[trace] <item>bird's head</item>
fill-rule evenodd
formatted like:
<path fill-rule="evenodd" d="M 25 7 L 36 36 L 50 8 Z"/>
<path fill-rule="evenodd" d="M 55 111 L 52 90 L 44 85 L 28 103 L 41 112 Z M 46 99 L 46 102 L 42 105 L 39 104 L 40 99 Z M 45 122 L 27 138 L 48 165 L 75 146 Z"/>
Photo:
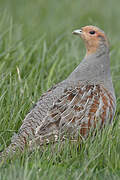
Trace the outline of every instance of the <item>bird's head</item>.
<path fill-rule="evenodd" d="M 73 31 L 73 34 L 77 35 L 81 37 L 85 43 L 87 53 L 86 51 L 86 55 L 89 55 L 97 52 L 101 50 L 103 50 L 103 48 L 108 50 L 109 48 L 109 44 L 105 34 L 104 31 L 103 31 L 97 27 L 93 26 L 89 25 L 91 26 L 87 26 L 83 27 L 80 29 Z"/>

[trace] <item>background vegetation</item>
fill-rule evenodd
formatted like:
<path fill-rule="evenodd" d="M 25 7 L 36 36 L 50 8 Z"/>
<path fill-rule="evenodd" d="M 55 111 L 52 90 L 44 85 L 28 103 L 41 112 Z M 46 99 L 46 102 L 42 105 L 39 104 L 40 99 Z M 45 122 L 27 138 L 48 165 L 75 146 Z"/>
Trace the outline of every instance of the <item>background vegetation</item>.
<path fill-rule="evenodd" d="M 19 128 L 25 116 L 33 105 L 39 98 L 41 94 L 54 84 L 59 82 L 67 77 L 80 62 L 84 55 L 85 51 L 82 41 L 78 37 L 73 37 L 71 33 L 73 30 L 82 26 L 92 24 L 102 28 L 108 36 L 111 46 L 110 45 L 111 65 L 111 71 L 117 99 L 117 110 L 113 125 L 109 128 L 104 130 L 95 137 L 94 141 L 90 138 L 87 139 L 79 149 L 76 145 L 65 144 L 61 152 L 57 150 L 53 152 L 50 147 L 44 149 L 44 153 L 36 152 L 30 155 L 30 156 L 26 153 L 20 157 L 16 157 L 12 160 L 4 164 L 0 164 L 0 179 L 5 180 L 21 179 L 25 180 L 48 179 L 53 180 L 76 179 L 74 180 L 83 179 L 120 179 L 120 119 L 119 115 L 120 109 L 120 29 L 120 1 L 106 0 L 97 1 L 97 0 L 86 1 L 78 0 L 48 0 L 0 0 L 0 150 L 10 143 L 10 140 L 12 136 Z"/>

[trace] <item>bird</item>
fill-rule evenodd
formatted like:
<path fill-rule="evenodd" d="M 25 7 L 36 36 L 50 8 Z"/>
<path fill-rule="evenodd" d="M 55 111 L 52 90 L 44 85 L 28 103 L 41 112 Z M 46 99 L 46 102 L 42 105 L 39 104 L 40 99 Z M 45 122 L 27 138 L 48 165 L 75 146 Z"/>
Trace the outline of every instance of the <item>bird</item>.
<path fill-rule="evenodd" d="M 26 146 L 32 150 L 36 144 L 39 148 L 45 144 L 49 144 L 51 142 L 57 143 L 59 140 L 62 142 L 67 138 L 76 140 L 79 136 L 82 139 L 86 139 L 89 135 L 92 128 L 93 132 L 97 126 L 100 130 L 106 125 L 111 124 L 116 110 L 116 99 L 110 71 L 109 43 L 104 31 L 95 26 L 89 25 L 88 26 L 84 26 L 79 29 L 72 31 L 73 35 L 76 35 L 82 39 L 84 43 L 86 49 L 86 53 L 83 59 L 80 63 L 74 70 L 66 79 L 59 83 L 55 85 L 42 95 L 34 107 L 26 116 L 22 123 L 22 124 L 17 133 L 12 136 L 10 145 L 4 149 L 0 156 L 6 156 L 10 153 L 15 153 L 19 149 L 22 153 Z"/>

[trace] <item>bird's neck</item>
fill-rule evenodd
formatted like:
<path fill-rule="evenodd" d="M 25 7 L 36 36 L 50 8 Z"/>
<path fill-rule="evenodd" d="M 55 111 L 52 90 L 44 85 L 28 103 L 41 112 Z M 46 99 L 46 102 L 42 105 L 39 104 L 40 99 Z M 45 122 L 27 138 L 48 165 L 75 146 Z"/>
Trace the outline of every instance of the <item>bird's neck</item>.
<path fill-rule="evenodd" d="M 86 57 L 92 55 L 96 57 L 104 56 L 105 55 L 109 54 L 109 49 L 108 45 L 105 44 L 107 43 L 100 41 L 98 47 L 97 46 L 94 42 L 92 46 L 91 44 L 91 46 L 86 44 Z"/>
<path fill-rule="evenodd" d="M 96 83 L 103 83 L 107 80 L 110 80 L 111 82 L 110 65 L 109 54 L 106 50 L 106 52 L 102 51 L 101 53 L 101 50 L 99 54 L 99 52 L 95 53 L 85 56 L 85 57 L 79 65 L 71 74 L 68 78 L 69 79 L 72 81 L 81 82 Z"/>

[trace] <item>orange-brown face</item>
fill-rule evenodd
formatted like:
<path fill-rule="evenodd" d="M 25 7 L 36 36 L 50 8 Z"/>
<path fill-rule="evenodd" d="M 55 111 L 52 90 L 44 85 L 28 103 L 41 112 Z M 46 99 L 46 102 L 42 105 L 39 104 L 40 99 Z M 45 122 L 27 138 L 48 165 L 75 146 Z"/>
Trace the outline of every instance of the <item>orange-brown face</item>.
<path fill-rule="evenodd" d="M 79 30 L 77 30 L 73 31 L 73 34 L 78 35 L 84 40 L 87 52 L 87 55 L 95 53 L 100 46 L 101 43 L 108 47 L 108 42 L 106 37 L 103 31 L 98 28 L 94 26 L 86 26 L 84 27 L 83 27 Z"/>

